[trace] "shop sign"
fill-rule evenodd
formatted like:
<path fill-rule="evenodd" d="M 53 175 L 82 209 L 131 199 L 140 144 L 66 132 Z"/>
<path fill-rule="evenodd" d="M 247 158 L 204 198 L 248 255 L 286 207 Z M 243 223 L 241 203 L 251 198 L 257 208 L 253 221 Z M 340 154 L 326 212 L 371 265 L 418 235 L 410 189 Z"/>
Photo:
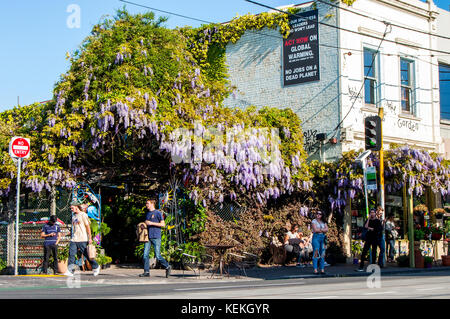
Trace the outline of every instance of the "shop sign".
<path fill-rule="evenodd" d="M 366 174 L 367 190 L 377 190 L 377 181 L 376 172 L 376 168 L 372 166 L 373 167 L 367 167 L 365 174 Z"/>
<path fill-rule="evenodd" d="M 304 13 L 300 13 L 290 16 L 289 20 L 291 31 L 287 39 L 283 39 L 283 83 L 286 86 L 320 80 L 319 71 L 319 50 L 318 17 L 318 10 L 313 10 Z"/>
<path fill-rule="evenodd" d="M 385 197 L 386 205 L 390 206 L 399 207 L 403 207 L 402 197 L 398 196 L 390 195 L 386 195 Z"/>

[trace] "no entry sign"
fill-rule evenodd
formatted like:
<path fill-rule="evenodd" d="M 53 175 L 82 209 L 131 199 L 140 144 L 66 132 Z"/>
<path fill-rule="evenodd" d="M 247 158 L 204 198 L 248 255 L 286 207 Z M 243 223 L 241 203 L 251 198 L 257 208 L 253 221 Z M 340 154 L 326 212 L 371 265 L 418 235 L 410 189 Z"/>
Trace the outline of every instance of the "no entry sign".
<path fill-rule="evenodd" d="M 9 153 L 11 157 L 16 158 L 29 158 L 30 154 L 30 140 L 27 138 L 17 137 L 13 137 L 10 142 L 9 149 Z"/>

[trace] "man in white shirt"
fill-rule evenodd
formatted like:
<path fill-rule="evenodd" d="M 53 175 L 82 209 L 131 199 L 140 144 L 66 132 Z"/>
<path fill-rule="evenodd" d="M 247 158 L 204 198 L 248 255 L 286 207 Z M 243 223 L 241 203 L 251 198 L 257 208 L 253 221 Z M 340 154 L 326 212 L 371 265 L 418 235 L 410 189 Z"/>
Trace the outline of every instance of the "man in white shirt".
<path fill-rule="evenodd" d="M 92 244 L 92 239 L 89 219 L 85 212 L 82 211 L 80 207 L 81 203 L 77 202 L 72 202 L 71 207 L 70 207 L 73 213 L 72 220 L 72 224 L 73 228 L 72 233 L 72 238 L 69 247 L 68 269 L 64 275 L 69 276 L 73 276 L 73 272 L 75 268 L 75 260 L 78 249 L 80 250 L 83 256 L 87 259 L 92 266 L 94 276 L 98 275 L 101 269 L 95 259 L 90 259 L 88 253 L 87 248 L 88 244 Z"/>

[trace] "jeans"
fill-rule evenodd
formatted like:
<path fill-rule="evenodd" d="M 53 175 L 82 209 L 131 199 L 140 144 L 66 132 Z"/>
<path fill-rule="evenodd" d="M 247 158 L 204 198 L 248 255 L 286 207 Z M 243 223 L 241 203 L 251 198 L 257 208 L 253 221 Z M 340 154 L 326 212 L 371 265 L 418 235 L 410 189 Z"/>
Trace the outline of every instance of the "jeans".
<path fill-rule="evenodd" d="M 378 239 L 374 239 L 370 238 L 365 241 L 365 242 L 361 256 L 361 260 L 359 268 L 362 269 L 364 268 L 364 263 L 366 259 L 366 256 L 370 248 L 372 253 L 371 258 L 372 263 L 374 263 L 376 260 L 377 253 Z"/>
<path fill-rule="evenodd" d="M 154 238 L 156 239 L 151 239 L 147 242 L 145 243 L 144 250 L 143 258 L 144 264 L 144 272 L 148 274 L 150 267 L 150 260 L 149 255 L 151 246 L 153 245 L 156 259 L 167 269 L 169 267 L 169 263 L 162 257 L 160 252 L 161 244 L 161 239 L 159 238 Z"/>
<path fill-rule="evenodd" d="M 391 260 L 394 260 L 396 251 L 395 246 L 395 240 L 393 239 L 387 241 L 388 243 L 388 255 Z"/>
<path fill-rule="evenodd" d="M 384 266 L 385 254 L 386 248 L 386 244 L 385 235 L 383 234 L 379 240 L 378 246 L 380 247 L 380 253 L 378 261 L 378 265 L 380 266 Z"/>
<path fill-rule="evenodd" d="M 50 253 L 51 254 L 53 255 L 53 257 L 54 260 L 52 269 L 53 268 L 55 275 L 57 272 L 57 265 L 58 261 L 57 256 L 57 246 L 55 245 L 44 245 L 44 260 L 42 268 L 43 273 L 45 273 L 46 274 L 48 269 Z"/>
<path fill-rule="evenodd" d="M 317 269 L 319 263 L 320 270 L 324 270 L 324 264 L 325 250 L 324 243 L 325 235 L 322 233 L 314 233 L 312 238 L 313 256 L 313 269 Z"/>
<path fill-rule="evenodd" d="M 78 249 L 80 250 L 82 254 L 89 262 L 92 266 L 92 269 L 97 269 L 99 266 L 97 262 L 93 259 L 91 260 L 88 255 L 87 248 L 88 242 L 70 242 L 69 249 L 68 267 L 69 271 L 71 269 L 70 265 L 75 265 L 75 260 L 77 253 Z"/>

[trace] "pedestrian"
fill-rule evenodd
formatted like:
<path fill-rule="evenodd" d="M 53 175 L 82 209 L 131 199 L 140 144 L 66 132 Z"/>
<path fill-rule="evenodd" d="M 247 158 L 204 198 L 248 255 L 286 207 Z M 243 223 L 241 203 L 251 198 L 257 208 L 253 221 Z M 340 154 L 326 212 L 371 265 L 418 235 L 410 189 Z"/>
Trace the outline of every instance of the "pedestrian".
<path fill-rule="evenodd" d="M 395 257 L 396 251 L 395 246 L 395 242 L 398 237 L 398 231 L 399 227 L 396 227 L 393 215 L 390 215 L 387 220 L 385 229 L 386 233 L 386 238 L 388 249 L 388 262 L 393 262 Z"/>
<path fill-rule="evenodd" d="M 70 208 L 73 214 L 72 219 L 72 236 L 69 247 L 68 269 L 64 275 L 69 276 L 73 276 L 73 272 L 75 268 L 75 260 L 78 250 L 80 250 L 82 255 L 88 260 L 92 267 L 94 276 L 98 275 L 100 271 L 100 267 L 94 258 L 90 259 L 87 248 L 88 244 L 92 244 L 92 238 L 89 219 L 87 215 L 81 208 L 81 203 L 74 201 L 76 202 L 72 202 Z"/>
<path fill-rule="evenodd" d="M 52 215 L 47 223 L 43 226 L 41 234 L 41 238 L 44 238 L 44 258 L 42 272 L 47 275 L 50 254 L 53 256 L 53 266 L 54 274 L 58 273 L 57 269 L 58 259 L 57 254 L 58 246 L 61 236 L 61 231 L 60 227 L 56 223 L 56 216 Z"/>
<path fill-rule="evenodd" d="M 385 261 L 386 242 L 385 233 L 385 223 L 386 221 L 384 217 L 384 210 L 380 205 L 379 207 L 378 205 L 376 214 L 378 219 L 381 221 L 382 229 L 379 235 L 378 242 L 378 247 L 380 248 L 380 252 L 378 260 L 378 265 L 382 268 L 384 267 Z M 373 263 L 376 261 L 372 261 Z"/>
<path fill-rule="evenodd" d="M 299 266 L 300 268 L 301 262 L 301 253 L 303 242 L 301 239 L 302 233 L 299 233 L 299 229 L 298 225 L 292 223 L 290 231 L 287 232 L 284 239 L 284 246 L 287 253 L 288 258 L 287 259 L 288 263 L 292 258 L 294 255 L 297 261 L 297 266 Z"/>
<path fill-rule="evenodd" d="M 319 274 L 318 267 L 320 268 L 320 274 L 325 274 L 324 268 L 325 264 L 324 257 L 325 259 L 325 241 L 326 233 L 328 232 L 328 228 L 324 214 L 320 211 L 316 211 L 315 219 L 311 222 L 311 226 L 313 234 L 312 240 L 313 254 L 313 262 L 314 274 Z"/>
<path fill-rule="evenodd" d="M 147 211 L 145 223 L 147 224 L 148 228 L 148 235 L 149 241 L 145 242 L 143 259 L 144 263 L 144 273 L 139 275 L 139 277 L 150 277 L 150 266 L 149 255 L 151 246 L 155 247 L 154 248 L 155 256 L 157 260 L 161 263 L 166 270 L 166 278 L 170 277 L 171 268 L 170 264 L 161 256 L 161 228 L 165 227 L 165 222 L 163 216 L 161 212 L 155 208 L 156 200 L 152 198 L 146 201 L 146 205 Z"/>
<path fill-rule="evenodd" d="M 375 209 L 371 209 L 369 215 L 369 219 L 365 222 L 364 228 L 366 228 L 367 232 L 365 239 L 365 242 L 361 256 L 361 259 L 359 267 L 356 271 L 364 271 L 364 266 L 365 258 L 370 248 L 371 249 L 372 255 L 372 263 L 376 262 L 377 248 L 379 239 L 382 229 L 382 225 L 380 220 L 376 217 L 376 213 Z"/>

